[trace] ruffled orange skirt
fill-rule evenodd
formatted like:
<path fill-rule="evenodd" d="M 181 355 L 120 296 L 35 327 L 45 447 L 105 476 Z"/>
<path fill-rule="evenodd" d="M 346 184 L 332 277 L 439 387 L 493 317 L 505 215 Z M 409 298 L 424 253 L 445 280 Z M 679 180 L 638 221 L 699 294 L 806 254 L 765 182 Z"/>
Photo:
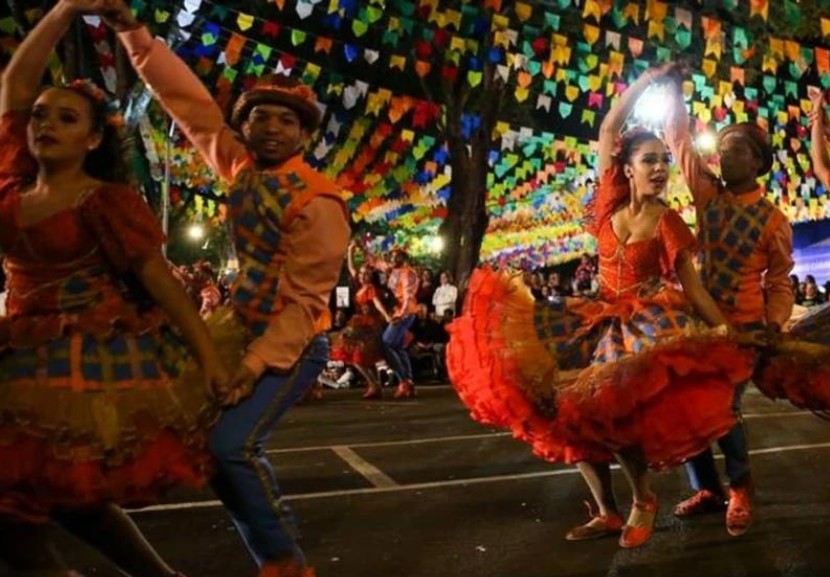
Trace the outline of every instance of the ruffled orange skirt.
<path fill-rule="evenodd" d="M 830 303 L 814 309 L 804 310 L 802 315 L 788 327 L 780 342 L 774 345 L 762 355 L 754 380 L 756 385 L 765 395 L 774 400 L 782 399 L 790 402 L 797 407 L 825 414 L 830 413 Z"/>
<path fill-rule="evenodd" d="M 156 503 L 167 490 L 177 486 L 203 487 L 212 472 L 212 460 L 208 452 L 208 435 L 221 410 L 206 387 L 198 364 L 189 358 L 182 340 L 163 327 L 143 333 L 110 333 L 103 336 L 75 333 L 30 349 L 8 348 L 0 357 L 0 515 L 25 522 L 45 522 L 54 511 L 78 509 L 110 502 L 133 507 Z M 207 322 L 227 367 L 238 365 L 248 336 L 230 309 L 219 309 Z"/>
<path fill-rule="evenodd" d="M 736 387 L 751 376 L 753 356 L 716 331 L 703 328 L 690 314 L 689 307 L 680 292 L 666 288 L 647 298 L 610 302 L 571 298 L 561 306 L 535 302 L 519 276 L 482 269 L 472 275 L 462 316 L 450 326 L 451 338 L 447 354 L 449 375 L 460 397 L 478 422 L 510 429 L 516 437 L 530 444 L 537 455 L 554 462 L 609 461 L 615 451 L 637 446 L 653 468 L 669 468 L 704 450 L 736 423 L 731 409 Z"/>

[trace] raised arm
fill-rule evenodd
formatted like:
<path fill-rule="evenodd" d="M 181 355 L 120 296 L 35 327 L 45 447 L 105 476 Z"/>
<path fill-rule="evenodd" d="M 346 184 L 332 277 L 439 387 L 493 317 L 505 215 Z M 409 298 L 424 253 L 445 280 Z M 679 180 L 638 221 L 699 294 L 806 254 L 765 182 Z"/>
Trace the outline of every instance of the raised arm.
<path fill-rule="evenodd" d="M 670 101 L 669 112 L 664 123 L 664 134 L 666 142 L 692 194 L 697 209 L 702 209 L 718 194 L 719 186 L 719 179 L 707 167 L 697 152 L 689 130 L 689 117 L 683 97 L 679 81 L 674 83 L 670 93 Z"/>
<path fill-rule="evenodd" d="M 232 181 L 236 172 L 249 158 L 249 153 L 238 135 L 226 124 L 222 111 L 208 90 L 187 65 L 161 41 L 152 38 L 148 31 L 132 14 L 128 6 L 121 0 L 103 0 L 116 7 L 104 13 L 105 21 L 118 32 L 120 41 L 124 44 L 134 68 L 151 89 L 161 104 L 179 126 L 215 172 L 225 181 Z"/>
<path fill-rule="evenodd" d="M 51 52 L 69 28 L 75 17 L 83 11 L 92 11 L 100 8 L 101 0 L 62 0 L 42 18 L 17 49 L 3 73 L 0 94 L 0 115 L 14 111 L 29 111 L 38 94 Z"/>
<path fill-rule="evenodd" d="M 809 92 L 812 108 L 810 112 L 811 132 L 811 149 L 810 149 L 813 171 L 816 177 L 826 189 L 830 189 L 830 161 L 828 161 L 828 156 L 827 143 L 825 137 L 827 122 L 824 106 L 825 97 L 823 91 L 812 89 Z"/>
<path fill-rule="evenodd" d="M 356 241 L 351 241 L 348 246 L 347 257 L 347 265 L 350 276 L 352 279 L 356 279 L 358 275 L 358 271 L 354 262 L 354 254 L 356 250 L 357 246 Z"/>
<path fill-rule="evenodd" d="M 674 63 L 669 63 L 657 68 L 650 69 L 645 72 L 632 84 L 626 89 L 617 101 L 613 104 L 603 120 L 599 130 L 598 173 L 600 178 L 607 169 L 611 167 L 613 161 L 612 157 L 617 139 L 633 109 L 637 100 L 650 85 L 676 72 L 678 65 Z"/>

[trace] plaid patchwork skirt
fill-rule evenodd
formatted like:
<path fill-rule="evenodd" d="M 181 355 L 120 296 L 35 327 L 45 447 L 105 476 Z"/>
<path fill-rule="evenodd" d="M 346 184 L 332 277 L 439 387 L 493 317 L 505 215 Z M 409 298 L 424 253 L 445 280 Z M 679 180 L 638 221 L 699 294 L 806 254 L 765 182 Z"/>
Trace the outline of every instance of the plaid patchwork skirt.
<path fill-rule="evenodd" d="M 708 328 L 696 317 L 682 292 L 662 286 L 649 294 L 614 300 L 568 298 L 564 303 L 536 302 L 518 275 L 482 269 L 472 275 L 462 316 L 450 325 L 451 339 L 448 351 L 448 367 L 453 384 L 477 421 L 511 429 L 515 436 L 529 443 L 537 454 L 548 460 L 569 462 L 610 460 L 616 451 L 636 447 L 653 468 L 671 467 L 701 451 L 735 425 L 732 403 L 735 388 L 750 379 L 754 358 L 751 351 L 744 351 L 722 331 Z"/>
<path fill-rule="evenodd" d="M 157 502 L 166 491 L 177 486 L 203 487 L 212 473 L 212 461 L 207 448 L 210 427 L 218 418 L 221 409 L 205 385 L 199 366 L 189 355 L 182 338 L 166 326 L 136 334 L 114 332 L 105 336 L 78 332 L 44 342 L 33 348 L 6 348 L 0 355 L 0 468 L 0 516 L 28 522 L 44 522 L 56 511 L 83 508 L 109 503 L 136 507 Z M 209 319 L 209 326 L 228 367 L 241 358 L 248 335 L 232 312 L 221 308 Z"/>

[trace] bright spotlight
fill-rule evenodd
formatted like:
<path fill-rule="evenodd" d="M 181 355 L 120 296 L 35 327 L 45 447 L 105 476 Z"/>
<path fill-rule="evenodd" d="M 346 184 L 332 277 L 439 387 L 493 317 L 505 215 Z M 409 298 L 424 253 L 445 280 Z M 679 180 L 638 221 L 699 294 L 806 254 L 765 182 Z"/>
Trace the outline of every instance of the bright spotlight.
<path fill-rule="evenodd" d="M 205 228 L 200 224 L 192 224 L 187 230 L 187 234 L 190 239 L 197 242 L 203 240 L 206 234 Z"/>
<path fill-rule="evenodd" d="M 444 240 L 441 236 L 436 236 L 431 239 L 430 244 L 430 249 L 435 253 L 440 253 L 444 250 L 445 244 Z"/>
<path fill-rule="evenodd" d="M 643 125 L 650 128 L 657 128 L 661 126 L 668 111 L 668 106 L 671 101 L 667 86 L 655 85 L 649 87 L 640 97 L 637 101 L 634 108 L 634 117 Z"/>
<path fill-rule="evenodd" d="M 697 136 L 696 142 L 697 148 L 702 154 L 714 154 L 717 149 L 717 137 L 712 131 L 706 131 Z"/>

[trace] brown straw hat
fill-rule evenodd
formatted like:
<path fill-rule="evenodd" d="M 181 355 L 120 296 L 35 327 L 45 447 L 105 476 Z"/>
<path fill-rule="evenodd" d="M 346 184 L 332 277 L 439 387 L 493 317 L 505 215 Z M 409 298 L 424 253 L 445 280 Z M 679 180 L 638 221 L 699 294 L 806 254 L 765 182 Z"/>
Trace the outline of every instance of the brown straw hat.
<path fill-rule="evenodd" d="M 772 168 L 774 152 L 769 140 L 768 134 L 762 127 L 755 123 L 751 122 L 743 122 L 732 124 L 722 129 L 717 136 L 720 141 L 729 134 L 739 132 L 741 136 L 745 137 L 755 149 L 762 161 L 762 165 L 757 176 L 762 176 L 768 173 Z"/>
<path fill-rule="evenodd" d="M 299 116 L 304 127 L 312 131 L 318 127 L 321 121 L 321 113 L 317 105 L 316 96 L 311 88 L 295 79 L 279 75 L 266 75 L 261 78 L 253 88 L 242 93 L 234 104 L 230 121 L 233 128 L 238 129 L 247 118 L 252 108 L 261 104 L 275 104 L 285 106 L 295 111 Z"/>

